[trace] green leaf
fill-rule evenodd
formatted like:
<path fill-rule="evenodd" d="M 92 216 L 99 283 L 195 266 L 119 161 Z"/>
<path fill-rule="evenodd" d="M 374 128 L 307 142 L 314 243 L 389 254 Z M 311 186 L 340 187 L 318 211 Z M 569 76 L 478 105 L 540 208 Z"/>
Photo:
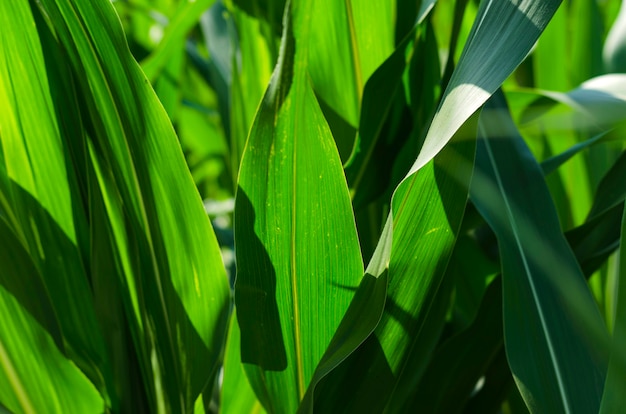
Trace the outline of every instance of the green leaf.
<path fill-rule="evenodd" d="M 196 0 L 192 1 L 180 1 L 178 9 L 164 30 L 164 34 L 156 49 L 142 63 L 142 68 L 145 74 L 151 82 L 155 81 L 166 66 L 171 57 L 184 49 L 184 45 L 185 39 L 188 33 L 197 23 L 201 15 L 213 4 L 215 0 Z"/>
<path fill-rule="evenodd" d="M 602 179 L 599 185 L 594 199 L 594 203 L 589 213 L 589 219 L 593 218 L 602 214 L 622 203 L 626 197 L 626 189 L 623 184 L 623 178 L 626 173 L 626 151 L 623 151 L 621 155 Z"/>
<path fill-rule="evenodd" d="M 403 403 L 389 398 L 400 385 L 403 373 L 420 372 L 425 366 L 429 354 L 435 345 L 445 321 L 444 317 L 434 310 L 449 301 L 450 293 L 439 295 L 444 274 L 455 243 L 467 198 L 474 146 L 475 122 L 468 122 L 456 135 L 452 143 L 423 169 L 407 178 L 396 190 L 392 203 L 392 231 L 384 232 L 373 260 L 388 264 L 389 285 L 385 302 L 372 302 L 371 307 L 384 305 L 384 312 L 372 335 L 340 366 L 325 379 L 324 389 L 334 390 L 335 395 L 320 390 L 315 410 L 349 412 L 382 411 L 388 403 L 394 406 Z M 392 245 L 391 251 L 380 246 Z M 380 257 L 385 251 L 390 256 Z"/>
<path fill-rule="evenodd" d="M 373 2 L 366 0 L 315 0 L 311 20 L 312 33 L 309 71 L 316 93 L 336 112 L 355 128 L 359 123 L 359 114 L 364 85 L 377 67 L 392 53 L 394 44 L 393 17 L 393 2 L 387 1 Z"/>
<path fill-rule="evenodd" d="M 482 301 L 476 317 L 469 327 L 441 344 L 435 352 L 420 384 L 414 388 L 414 396 L 404 408 L 404 412 L 413 412 L 417 410 L 428 412 L 453 413 L 462 411 L 481 376 L 485 374 L 488 366 L 502 349 L 502 307 L 501 292 L 502 286 L 501 279 L 497 278 L 489 286 Z M 467 278 L 472 274 L 466 274 Z"/>
<path fill-rule="evenodd" d="M 399 99 L 404 99 L 402 86 L 403 76 L 408 67 L 419 67 L 425 61 L 436 62 L 437 57 L 436 42 L 428 25 L 422 23 L 432 10 L 432 6 L 423 10 L 413 28 L 390 57 L 386 59 L 372 75 L 365 85 L 356 146 L 346 164 L 346 175 L 353 194 L 353 203 L 356 209 L 377 197 L 387 189 L 393 171 L 389 166 L 400 151 L 404 143 L 390 137 L 389 131 L 384 130 L 384 126 L 395 114 L 394 105 Z M 428 76 L 421 73 L 411 74 L 411 104 L 417 108 L 414 122 L 418 124 L 425 120 L 419 119 L 420 109 L 430 117 L 432 108 L 428 108 L 429 98 L 434 101 L 433 92 L 439 80 L 437 75 Z M 409 132 L 402 130 L 397 134 L 406 140 L 414 138 Z M 415 155 L 408 152 L 409 163 L 414 161 Z M 423 84 L 416 85 L 412 82 L 423 82 Z M 416 130 L 421 133 L 421 127 Z"/>
<path fill-rule="evenodd" d="M 568 21 L 570 28 L 575 26 L 576 30 L 570 31 L 571 35 L 570 43 L 572 48 L 571 55 L 570 74 L 573 85 L 577 85 L 593 77 L 603 73 L 602 51 L 604 32 L 602 25 L 602 18 L 600 14 L 600 4 L 594 1 L 580 0 L 574 0 L 568 5 L 570 14 Z"/>
<path fill-rule="evenodd" d="M 4 109 L 0 115 L 0 125 L 2 144 L 2 165 L 0 169 L 0 202 L 3 218 L 15 236 L 15 240 L 27 251 L 37 272 L 28 276 L 34 288 L 42 296 L 41 301 L 49 301 L 52 309 L 44 328 L 48 329 L 60 351 L 72 358 L 102 393 L 106 395 L 105 384 L 110 378 L 102 335 L 99 331 L 85 269 L 85 249 L 78 246 L 85 232 L 86 218 L 80 207 L 80 195 L 75 193 L 76 177 L 67 161 L 68 155 L 63 140 L 66 130 L 72 138 L 77 132 L 71 118 L 61 115 L 63 105 L 72 106 L 73 102 L 59 94 L 67 68 L 62 61 L 57 68 L 48 69 L 46 65 L 55 55 L 57 46 L 53 37 L 36 9 L 32 11 L 27 2 L 12 2 L 0 5 L 0 21 L 8 30 L 1 38 L 0 101 Z M 36 297 L 20 296 L 21 304 L 26 309 L 38 308 Z M 8 263 L 3 263 L 3 272 L 8 279 L 18 277 L 15 269 Z"/>
<path fill-rule="evenodd" d="M 387 271 L 392 239 L 391 238 L 392 223 L 389 217 L 382 233 L 381 240 L 376 249 L 352 301 L 328 347 L 316 369 L 312 380 L 300 406 L 298 412 L 309 413 L 313 412 L 315 398 L 320 399 L 315 393 L 320 382 L 349 357 L 373 332 L 380 320 L 386 299 L 388 276 Z"/>
<path fill-rule="evenodd" d="M 568 43 L 568 36 L 570 28 L 568 21 L 568 7 L 561 7 L 556 12 L 539 39 L 533 53 L 533 73 L 534 87 L 544 89 L 559 91 L 566 91 L 577 85 L 572 84 L 568 69 L 570 60 L 568 55 L 569 49 L 562 46 Z M 564 64 L 554 65 L 554 62 L 561 62 Z"/>
<path fill-rule="evenodd" d="M 271 57 L 270 46 L 261 34 L 261 25 L 259 21 L 250 17 L 240 10 L 235 8 L 232 12 L 237 29 L 240 60 L 235 60 L 232 66 L 231 102 L 230 119 L 231 147 L 231 159 L 232 171 L 238 171 L 240 161 L 248 135 L 256 113 L 271 75 L 271 71 L 274 63 Z"/>
<path fill-rule="evenodd" d="M 477 208 L 497 235 L 503 270 L 504 331 L 507 356 L 518 387 L 531 412 L 594 412 L 598 410 L 607 365 L 603 358 L 607 340 L 603 322 L 580 269 L 560 229 L 558 219 L 540 168 L 519 135 L 511 119 L 502 95 L 496 95 L 486 106 L 481 116 L 479 149 L 471 196 Z"/>
<path fill-rule="evenodd" d="M 168 117 L 139 67 L 130 54 L 117 17 L 111 4 L 105 0 L 86 3 L 66 0 L 46 0 L 39 4 L 51 23 L 72 67 L 74 86 L 82 91 L 80 114 L 84 118 L 88 133 L 76 138 L 85 140 L 82 146 L 86 151 L 76 156 L 83 159 L 89 179 L 81 190 L 92 203 L 103 203 L 104 208 L 93 206 L 88 219 L 107 225 L 90 227 L 91 237 L 112 241 L 112 247 L 96 243 L 93 253 L 108 270 L 114 264 L 117 275 L 109 275 L 111 283 L 120 282 L 124 305 L 151 410 L 180 412 L 191 408 L 196 398 L 216 372 L 226 326 L 228 286 L 217 243 L 186 165 Z M 74 136 L 63 134 L 68 140 Z"/>
<path fill-rule="evenodd" d="M 104 410 L 105 404 L 95 387 L 76 365 L 66 358 L 57 347 L 53 339 L 48 333 L 4 286 L 0 285 L 0 310 L 3 315 L 3 325 L 0 331 L 0 402 L 14 413 L 67 412 L 99 413 Z M 20 256 L 4 257 L 3 263 L 15 265 L 13 269 L 21 271 L 25 275 L 36 273 L 25 251 L 22 250 Z M 19 245 L 16 239 L 12 239 L 14 246 Z M 3 240 L 11 240 L 4 237 L 8 234 L 3 231 Z"/>
<path fill-rule="evenodd" d="M 626 277 L 626 210 L 624 210 L 621 227 L 621 239 L 619 253 L 619 264 L 618 280 L 616 283 L 616 290 L 615 321 L 613 329 L 613 347 L 609 365 L 600 413 L 618 413 L 626 405 L 626 394 L 624 394 L 624 379 L 626 375 L 626 353 L 623 346 L 626 341 L 626 284 L 623 282 Z"/>
<path fill-rule="evenodd" d="M 228 336 L 225 347 L 223 384 L 221 388 L 220 411 L 226 414 L 253 413 L 263 413 L 265 412 L 251 387 L 246 375 L 241 358 L 240 346 L 241 334 L 234 312 L 229 325 Z"/>
<path fill-rule="evenodd" d="M 311 8 L 306 2 L 287 6 L 280 58 L 252 128 L 241 163 L 235 210 L 235 233 L 238 273 L 235 288 L 237 317 L 241 331 L 241 353 L 251 385 L 268 412 L 295 412 L 315 369 L 347 308 L 363 275 L 363 268 L 349 195 L 337 149 L 306 76 Z"/>
<path fill-rule="evenodd" d="M 442 101 L 430 127 L 421 151 L 409 174 L 419 170 L 441 150 L 461 126 L 496 90 L 526 56 L 560 4 L 562 0 L 522 0 L 517 2 L 486 0 L 481 3 L 479 12 L 461 57 L 444 94 Z"/>
<path fill-rule="evenodd" d="M 590 131 L 606 130 L 625 120 L 626 100 L 626 74 L 610 74 L 592 78 L 584 82 L 578 87 L 566 93 L 541 90 L 534 91 L 538 96 L 537 100 L 528 107 L 521 116 L 521 123 L 525 130 L 531 130 L 539 126 L 542 132 L 551 132 L 580 131 L 586 133 Z"/>
<path fill-rule="evenodd" d="M 593 145 L 605 142 L 611 139 L 611 135 L 607 135 L 607 132 L 601 133 L 589 139 L 574 145 L 562 152 L 543 161 L 541 165 L 544 175 L 548 175 L 552 172 L 556 170 L 574 156 L 583 150 L 588 148 Z"/>

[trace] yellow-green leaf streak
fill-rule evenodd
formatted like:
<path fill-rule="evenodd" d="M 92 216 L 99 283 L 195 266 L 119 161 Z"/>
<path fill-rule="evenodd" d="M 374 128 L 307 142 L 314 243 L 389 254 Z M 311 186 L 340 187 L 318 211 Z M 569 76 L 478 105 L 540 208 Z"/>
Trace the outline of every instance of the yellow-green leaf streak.
<path fill-rule="evenodd" d="M 362 77 L 358 43 L 351 0 L 346 0 L 345 2 L 348 22 L 351 42 L 350 43 L 352 54 L 356 92 L 357 102 L 356 107 L 359 108 L 362 97 L 363 89 L 363 81 Z"/>
<path fill-rule="evenodd" d="M 297 159 L 296 155 L 297 149 L 297 136 L 296 138 L 298 117 L 295 117 L 294 124 L 293 136 L 296 137 L 293 141 L 292 174 L 293 179 L 292 184 L 292 195 L 293 199 L 292 203 L 291 226 L 291 259 L 290 257 L 291 270 L 290 274 L 291 278 L 293 318 L 293 324 L 295 348 L 297 380 L 298 399 L 302 401 L 305 391 L 304 366 L 303 364 L 302 347 L 300 324 L 300 316 L 298 286 L 296 259 L 296 243 L 297 229 L 296 225 L 297 205 L 296 201 L 297 195 L 297 180 L 294 178 L 297 177 Z M 295 99 L 295 113 L 299 114 L 298 107 L 299 100 Z M 296 63 L 296 67 L 301 66 Z"/>

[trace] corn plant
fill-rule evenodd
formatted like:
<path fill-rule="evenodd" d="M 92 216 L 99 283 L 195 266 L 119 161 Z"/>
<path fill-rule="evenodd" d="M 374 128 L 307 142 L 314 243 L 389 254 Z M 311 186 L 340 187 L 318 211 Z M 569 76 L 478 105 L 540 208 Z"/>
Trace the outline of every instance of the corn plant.
<path fill-rule="evenodd" d="M 34 413 L 145 412 L 304 413 L 321 412 L 526 413 L 618 413 L 626 407 L 626 277 L 625 151 L 626 89 L 626 7 L 616 0 L 342 0 L 90 0 L 16 0 L 0 2 L 0 411 Z"/>

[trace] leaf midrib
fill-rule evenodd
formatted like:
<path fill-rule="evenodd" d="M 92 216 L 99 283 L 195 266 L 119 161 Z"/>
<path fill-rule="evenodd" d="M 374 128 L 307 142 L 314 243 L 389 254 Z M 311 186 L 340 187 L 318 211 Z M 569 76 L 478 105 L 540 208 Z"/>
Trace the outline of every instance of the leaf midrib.
<path fill-rule="evenodd" d="M 540 299 L 539 299 L 527 258 L 518 235 L 518 227 L 509 202 L 492 150 L 488 139 L 484 139 L 486 151 L 494 171 L 494 175 L 504 203 L 507 216 L 511 225 L 517 248 L 520 254 L 531 290 L 544 334 L 555 373 L 559 390 L 565 411 L 567 414 L 571 413 L 569 402 L 560 369 L 558 361 L 550 333 L 548 329 Z M 483 136 L 488 136 L 482 125 L 478 125 Z"/>

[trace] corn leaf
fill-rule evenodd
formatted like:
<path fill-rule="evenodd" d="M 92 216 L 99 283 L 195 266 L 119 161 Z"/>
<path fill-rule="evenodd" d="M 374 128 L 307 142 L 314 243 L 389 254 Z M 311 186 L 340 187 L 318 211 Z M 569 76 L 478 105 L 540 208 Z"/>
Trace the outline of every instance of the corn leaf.
<path fill-rule="evenodd" d="M 238 272 L 235 288 L 237 317 L 241 331 L 241 355 L 252 387 L 268 412 L 295 412 L 318 364 L 352 298 L 363 275 L 363 268 L 348 191 L 337 150 L 306 75 L 311 8 L 307 3 L 287 7 L 279 62 L 255 119 L 242 160 L 235 209 L 235 231 Z"/>
<path fill-rule="evenodd" d="M 231 318 L 226 344 L 224 360 L 224 370 L 223 383 L 221 391 L 220 407 L 220 411 L 226 414 L 235 413 L 264 413 L 262 406 L 251 387 L 245 372 L 241 357 L 240 347 L 241 335 L 235 314 Z"/>
<path fill-rule="evenodd" d="M 103 339 L 99 331 L 89 288 L 89 281 L 85 276 L 84 251 L 78 245 L 84 235 L 86 219 L 80 208 L 80 196 L 73 192 L 77 184 L 71 166 L 67 165 L 67 151 L 63 144 L 63 135 L 66 119 L 60 115 L 57 106 L 65 104 L 57 86 L 64 74 L 62 64 L 58 70 L 46 70 L 46 60 L 52 57 L 42 45 L 50 44 L 53 35 L 46 27 L 36 9 L 32 13 L 28 2 L 5 3 L 0 10 L 2 22 L 7 29 L 2 36 L 2 61 L 0 75 L 0 101 L 5 109 L 0 116 L 2 147 L 2 164 L 0 177 L 1 207 L 3 218 L 19 244 L 26 250 L 37 272 L 28 271 L 24 276 L 32 285 L 37 296 L 20 295 L 12 280 L 18 275 L 11 261 L 2 264 L 6 289 L 19 299 L 22 307 L 33 312 L 36 318 L 42 314 L 34 310 L 41 306 L 52 310 L 45 319 L 43 326 L 55 341 L 61 353 L 72 358 L 102 393 L 106 395 L 105 384 L 110 378 Z"/>
<path fill-rule="evenodd" d="M 623 283 L 626 273 L 626 245 L 625 241 L 626 229 L 626 209 L 624 211 L 621 228 L 621 237 L 619 253 L 619 269 L 617 287 L 615 294 L 617 298 L 615 310 L 615 321 L 613 329 L 613 347 L 601 406 L 600 413 L 617 413 L 626 405 L 626 396 L 623 391 L 624 383 L 624 379 L 626 375 L 626 355 L 623 346 L 626 340 L 626 296 L 626 284 Z"/>
<path fill-rule="evenodd" d="M 457 134 L 453 143 L 422 170 L 408 178 L 397 189 L 393 199 L 391 221 L 393 231 L 384 232 L 373 259 L 380 263 L 388 263 L 388 285 L 386 301 L 374 301 L 369 305 L 383 311 L 380 321 L 371 336 L 341 365 L 326 377 L 320 386 L 321 390 L 328 389 L 339 394 L 319 390 L 314 409 L 324 411 L 381 411 L 390 403 L 392 410 L 404 400 L 391 401 L 390 397 L 400 385 L 403 372 L 419 372 L 425 367 L 426 359 L 418 357 L 430 354 L 439 336 L 445 319 L 434 310 L 449 300 L 450 292 L 439 295 L 445 270 L 457 236 L 466 201 L 472 162 L 474 141 L 470 139 L 474 133 L 475 122 L 469 122 Z M 379 247 L 391 244 L 391 249 Z"/>
<path fill-rule="evenodd" d="M 561 232 L 554 208 L 540 169 L 518 134 L 501 95 L 495 95 L 482 112 L 480 127 L 481 138 L 471 196 L 476 206 L 498 237 L 503 274 L 504 334 L 508 360 L 519 390 L 531 412 L 594 412 L 598 411 L 606 369 L 606 361 L 602 359 L 607 339 L 602 320 L 574 256 Z"/>
<path fill-rule="evenodd" d="M 227 282 L 216 241 L 166 114 L 128 50 L 117 16 L 109 1 L 83 2 L 49 0 L 37 3 L 34 13 L 41 16 L 40 33 L 49 33 L 44 41 L 60 49 L 61 63 L 41 62 L 30 35 L 24 36 L 34 58 L 28 61 L 33 67 L 14 80 L 46 89 L 44 67 L 57 76 L 61 87 L 54 85 L 54 102 L 22 95 L 30 100 L 31 118 L 23 117 L 19 124 L 12 120 L 2 122 L 3 146 L 11 149 L 11 163 L 26 161 L 25 150 L 9 143 L 20 143 L 29 150 L 38 181 L 22 166 L 20 182 L 50 215 L 29 225 L 44 251 L 28 251 L 35 262 L 45 257 L 61 259 L 44 261 L 63 290 L 48 287 L 61 324 L 71 324 L 73 328 L 67 336 L 70 348 L 82 351 L 80 355 L 69 354 L 86 373 L 114 409 L 116 390 L 107 371 L 110 367 L 99 328 L 115 326 L 115 322 L 94 314 L 89 282 L 97 289 L 106 276 L 108 283 L 119 283 L 121 293 L 94 291 L 100 311 L 103 298 L 112 293 L 113 307 L 124 305 L 151 410 L 180 412 L 190 408 L 198 395 L 216 373 L 225 327 L 228 296 Z M 34 24 L 19 19 L 15 10 L 2 14 L 20 26 L 15 33 L 32 28 Z M 34 183 L 45 187 L 57 204 L 49 204 L 42 190 L 34 191 Z M 27 107 L 12 102 L 8 107 L 22 114 Z M 106 340 L 109 351 L 121 345 L 120 341 Z M 81 335 L 94 344 L 74 345 Z M 33 207 L 24 207 L 22 202 L 7 203 L 12 209 Z M 85 126 L 82 130 L 66 120 L 78 120 Z M 27 8 L 27 2 L 16 2 L 14 7 Z M 18 230 L 26 245 L 30 236 Z M 58 114 L 60 121 L 49 120 L 49 114 Z M 128 375 L 117 364 L 117 375 Z M 12 164 L 6 171 L 12 175 L 15 168 Z"/>
<path fill-rule="evenodd" d="M 262 35 L 262 27 L 259 21 L 247 15 L 236 7 L 232 12 L 237 29 L 237 36 L 240 59 L 233 59 L 230 109 L 231 159 L 232 171 L 237 173 L 245 144 L 258 107 L 260 103 L 267 85 L 270 79 L 273 62 L 270 51 L 270 46 Z"/>
<path fill-rule="evenodd" d="M 458 64 L 446 89 L 442 101 L 430 127 L 420 154 L 411 169 L 409 175 L 421 168 L 439 152 L 461 126 L 496 90 L 526 56 L 560 4 L 560 0 L 539 1 L 535 0 L 522 0 L 518 2 L 487 0 L 482 2 L 475 22 Z"/>
<path fill-rule="evenodd" d="M 437 62 L 436 40 L 430 33 L 428 25 L 423 23 L 431 11 L 433 5 L 431 1 L 429 6 L 422 10 L 415 25 L 395 50 L 370 77 L 364 88 L 360 121 L 356 145 L 346 165 L 346 177 L 353 193 L 353 203 L 356 209 L 380 195 L 389 187 L 393 170 L 388 166 L 401 148 L 401 143 L 393 141 L 383 129 L 390 116 L 394 104 L 403 93 L 402 85 L 404 72 L 411 66 L 416 66 L 425 61 Z M 423 109 L 431 117 L 431 108 L 428 108 L 428 91 L 434 90 L 439 80 L 438 70 L 436 75 L 426 76 L 421 73 L 411 76 L 412 105 Z M 414 138 L 412 134 L 400 133 L 408 140 Z M 409 154 L 410 162 L 414 162 L 414 156 Z M 412 82 L 423 82 L 423 84 L 416 85 Z"/>
<path fill-rule="evenodd" d="M 394 35 L 392 22 L 394 17 L 393 2 L 389 1 L 372 2 L 365 0 L 316 0 L 313 5 L 309 71 L 316 93 L 337 113 L 353 126 L 357 127 L 363 89 L 369 77 L 374 71 L 393 51 Z"/>
<path fill-rule="evenodd" d="M 424 375 L 424 379 L 413 391 L 414 395 L 403 408 L 404 412 L 413 412 L 417 411 L 454 413 L 462 412 L 478 381 L 485 373 L 489 365 L 502 349 L 502 318 L 501 279 L 497 278 L 489 285 L 475 319 L 469 327 L 447 340 L 436 350 Z M 468 277 L 473 277 L 468 273 L 463 276 Z"/>

